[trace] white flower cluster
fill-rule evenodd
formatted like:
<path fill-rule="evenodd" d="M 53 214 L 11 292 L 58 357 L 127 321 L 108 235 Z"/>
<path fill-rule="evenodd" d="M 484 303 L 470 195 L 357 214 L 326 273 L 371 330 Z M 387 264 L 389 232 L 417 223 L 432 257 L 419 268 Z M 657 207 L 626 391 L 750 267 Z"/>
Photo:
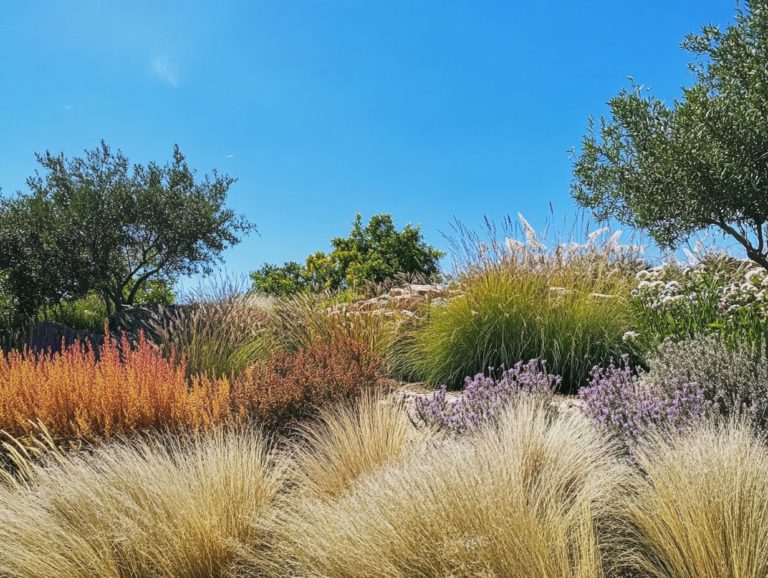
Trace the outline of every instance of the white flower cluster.
<path fill-rule="evenodd" d="M 719 306 L 731 318 L 744 313 L 751 314 L 757 314 L 768 317 L 768 271 L 762 268 L 750 268 L 744 273 L 742 278 L 721 288 Z"/>
<path fill-rule="evenodd" d="M 662 265 L 654 268 L 639 271 L 636 276 L 638 284 L 632 292 L 632 296 L 641 301 L 645 307 L 658 310 L 668 308 L 686 300 L 691 301 L 696 299 L 697 293 L 676 279 L 668 279 L 669 275 L 667 265 Z"/>
<path fill-rule="evenodd" d="M 645 307 L 660 311 L 672 311 L 681 306 L 695 305 L 701 299 L 715 299 L 719 310 L 723 312 L 727 319 L 734 319 L 742 314 L 758 315 L 768 318 L 768 271 L 750 264 L 733 268 L 729 271 L 721 270 L 708 270 L 705 264 L 700 264 L 682 268 L 667 264 L 638 272 L 636 278 L 638 283 L 631 294 Z"/>

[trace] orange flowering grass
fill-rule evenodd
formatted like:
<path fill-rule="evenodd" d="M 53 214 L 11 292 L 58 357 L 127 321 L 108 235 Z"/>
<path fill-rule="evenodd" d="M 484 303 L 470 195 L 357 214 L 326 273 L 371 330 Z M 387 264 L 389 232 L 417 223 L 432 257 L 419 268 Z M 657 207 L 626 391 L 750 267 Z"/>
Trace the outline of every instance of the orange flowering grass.
<path fill-rule="evenodd" d="M 23 436 L 36 430 L 35 423 L 42 423 L 54 437 L 94 439 L 153 429 L 173 431 L 205 429 L 235 420 L 240 414 L 233 405 L 233 396 L 228 379 L 212 379 L 202 376 L 188 380 L 185 376 L 185 362 L 166 358 L 141 337 L 137 347 L 131 347 L 124 335 L 119 343 L 108 335 L 98 355 L 82 342 L 66 347 L 59 353 L 34 353 L 29 350 L 11 352 L 0 356 L 0 429 L 14 436 Z"/>

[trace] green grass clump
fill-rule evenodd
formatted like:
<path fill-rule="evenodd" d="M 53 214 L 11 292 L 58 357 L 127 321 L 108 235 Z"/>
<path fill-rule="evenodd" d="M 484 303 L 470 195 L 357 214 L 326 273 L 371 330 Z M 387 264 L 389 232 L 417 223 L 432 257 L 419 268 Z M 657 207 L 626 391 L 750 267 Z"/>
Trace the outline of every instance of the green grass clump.
<path fill-rule="evenodd" d="M 433 386 L 446 384 L 451 387 L 460 387 L 464 378 L 494 368 L 509 367 L 520 361 L 539 358 L 546 360 L 548 371 L 563 376 L 563 387 L 572 391 L 583 384 L 593 366 L 629 352 L 631 346 L 622 337 L 632 328 L 632 314 L 626 303 L 627 285 L 621 276 L 591 278 L 566 268 L 560 271 L 534 270 L 524 267 L 498 265 L 467 275 L 460 281 L 460 293 L 445 303 L 432 307 L 426 321 L 415 329 L 403 346 L 401 364 L 408 374 Z"/>
<path fill-rule="evenodd" d="M 198 296 L 190 303 L 167 314 L 160 312 L 151 324 L 162 348 L 169 355 L 173 352 L 185 359 L 189 376 L 204 374 L 212 377 L 237 376 L 254 364 L 267 358 L 273 344 L 265 328 L 269 304 L 260 298 L 232 290 L 206 296 Z"/>

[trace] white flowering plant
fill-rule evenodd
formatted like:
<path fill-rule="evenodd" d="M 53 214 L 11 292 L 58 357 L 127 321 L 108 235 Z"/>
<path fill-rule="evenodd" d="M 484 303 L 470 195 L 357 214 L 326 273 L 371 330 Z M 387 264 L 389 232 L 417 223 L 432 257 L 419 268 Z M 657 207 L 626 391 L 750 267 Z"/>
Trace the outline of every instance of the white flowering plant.
<path fill-rule="evenodd" d="M 751 338 L 762 339 L 768 329 L 768 271 L 750 261 L 736 259 L 725 254 L 707 256 L 698 262 L 685 264 L 671 262 L 655 267 L 639 271 L 636 275 L 636 285 L 632 292 L 632 302 L 637 312 L 640 325 L 639 338 L 648 346 L 653 347 L 668 338 L 676 339 L 690 337 L 701 333 L 716 332 L 741 335 Z"/>

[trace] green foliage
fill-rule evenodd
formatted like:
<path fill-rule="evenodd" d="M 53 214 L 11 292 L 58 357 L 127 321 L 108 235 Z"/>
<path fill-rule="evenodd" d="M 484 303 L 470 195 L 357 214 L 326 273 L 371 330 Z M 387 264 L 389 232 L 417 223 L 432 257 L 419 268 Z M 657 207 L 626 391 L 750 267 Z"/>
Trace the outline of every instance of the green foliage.
<path fill-rule="evenodd" d="M 380 283 L 402 274 L 432 277 L 438 273 L 438 262 L 443 253 L 426 244 L 418 226 L 406 225 L 401 231 L 397 230 L 391 216 L 387 214 L 374 215 L 366 226 L 362 225 L 362 217 L 358 213 L 348 238 L 336 238 L 331 241 L 333 249 L 330 253 L 317 252 L 309 256 L 304 265 L 294 262 L 288 262 L 281 266 L 266 264 L 252 275 L 254 291 L 275 295 L 288 295 L 307 290 L 335 290 L 350 289 L 355 292 L 365 292 L 367 284 Z"/>
<path fill-rule="evenodd" d="M 615 218 L 624 223 L 647 230 L 654 240 L 664 246 L 676 246 L 697 231 L 715 227 L 741 244 L 749 258 L 768 269 L 768 248 L 764 242 L 768 231 L 768 196 L 765 192 L 768 170 L 765 157 L 768 152 L 768 0 L 752 0 L 739 9 L 735 24 L 722 31 L 713 26 L 705 26 L 699 35 L 688 35 L 682 46 L 696 58 L 691 67 L 696 80 L 671 106 L 645 93 L 637 84 L 609 101 L 611 118 L 601 118 L 597 128 L 591 119 L 581 153 L 574 166 L 573 194 L 578 203 L 594 210 L 599 218 Z"/>
<path fill-rule="evenodd" d="M 652 352 L 665 340 L 679 341 L 710 333 L 716 334 L 730 342 L 738 343 L 744 341 L 754 344 L 762 343 L 768 333 L 768 290 L 768 275 L 764 269 L 750 262 L 736 259 L 724 254 L 710 254 L 697 264 L 685 266 L 675 263 L 667 263 L 661 266 L 638 272 L 630 303 L 636 315 L 637 342 L 644 350 Z"/>
<path fill-rule="evenodd" d="M 47 318 L 77 330 L 87 330 L 93 333 L 101 333 L 109 318 L 107 306 L 101 296 L 94 292 L 90 292 L 83 298 L 62 301 L 49 310 L 40 313 L 39 317 Z M 135 304 L 140 305 L 172 305 L 175 300 L 175 295 L 170 284 L 162 279 L 151 279 L 142 285 L 135 295 Z M 124 290 L 126 298 L 132 287 L 128 286 Z"/>
<path fill-rule="evenodd" d="M 305 277 L 305 270 L 304 266 L 296 262 L 291 261 L 286 263 L 281 266 L 266 263 L 258 270 L 251 274 L 253 285 L 253 292 L 269 295 L 280 295 L 284 296 L 296 294 L 304 290 L 307 284 Z"/>
<path fill-rule="evenodd" d="M 27 179 L 29 193 L 0 199 L 0 269 L 6 274 L 6 285 L 22 312 L 32 315 L 42 307 L 50 307 L 65 299 L 83 297 L 93 290 L 101 296 L 110 312 L 120 310 L 124 305 L 136 303 L 139 292 L 152 279 L 174 280 L 177 276 L 209 271 L 226 247 L 239 241 L 239 234 L 248 232 L 253 226 L 224 206 L 227 192 L 235 179 L 212 172 L 212 177 L 196 178 L 178 147 L 174 148 L 172 160 L 166 164 L 131 165 L 121 151 L 113 152 L 103 141 L 98 148 L 86 151 L 82 157 L 68 158 L 48 152 L 36 157 L 45 172 Z"/>
<path fill-rule="evenodd" d="M 103 299 L 95 293 L 90 293 L 82 298 L 62 301 L 45 314 L 47 318 L 77 330 L 87 330 L 94 333 L 99 333 L 103 331 L 108 319 L 107 309 Z"/>
<path fill-rule="evenodd" d="M 632 350 L 622 337 L 632 326 L 632 317 L 626 302 L 627 287 L 604 279 L 590 280 L 581 277 L 551 276 L 535 271 L 498 267 L 472 274 L 462 280 L 459 294 L 442 304 L 432 306 L 427 321 L 418 326 L 404 343 L 400 363 L 406 373 L 433 386 L 445 384 L 453 388 L 461 387 L 464 377 L 504 367 L 508 368 L 519 362 L 539 357 L 547 362 L 547 370 L 563 377 L 563 388 L 573 391 L 584 383 L 592 367 Z"/>
<path fill-rule="evenodd" d="M 150 326 L 161 348 L 167 355 L 176 354 L 184 357 L 189 376 L 204 374 L 211 377 L 230 377 L 239 375 L 253 364 L 266 358 L 272 347 L 271 336 L 264 330 L 268 305 L 255 296 L 242 294 L 231 286 L 226 286 L 213 295 L 198 294 L 192 302 L 167 311 L 158 311 L 150 322 Z"/>

